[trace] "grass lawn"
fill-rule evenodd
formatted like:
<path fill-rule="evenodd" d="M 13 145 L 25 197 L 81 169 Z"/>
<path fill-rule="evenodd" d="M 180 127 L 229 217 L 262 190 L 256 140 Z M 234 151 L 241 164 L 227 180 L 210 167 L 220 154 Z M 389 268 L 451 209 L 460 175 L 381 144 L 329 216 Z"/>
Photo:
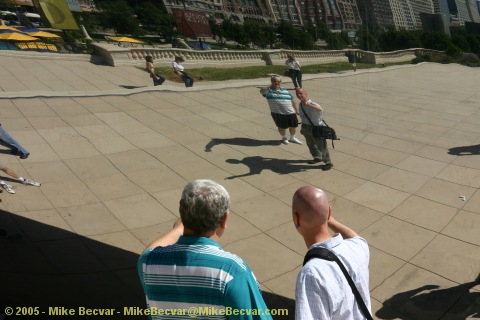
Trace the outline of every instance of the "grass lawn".
<path fill-rule="evenodd" d="M 268 74 L 278 74 L 282 76 L 286 70 L 286 66 L 276 65 L 272 66 L 260 66 L 229 68 L 218 68 L 218 67 L 187 69 L 187 73 L 193 77 L 197 81 L 219 81 L 239 79 L 255 79 L 268 77 Z M 341 62 L 341 63 L 310 65 L 303 66 L 301 70 L 303 74 L 330 73 L 335 73 L 340 71 L 351 70 L 352 68 L 350 64 Z M 174 74 L 171 67 L 159 67 L 154 69 L 168 80 L 176 82 L 181 82 L 181 80 L 178 76 Z M 407 64 L 411 64 L 411 62 L 405 62 L 403 63 L 396 63 L 381 65 L 363 64 L 357 63 L 357 69 L 382 68 L 386 66 Z M 201 76 L 204 80 L 199 80 Z"/>

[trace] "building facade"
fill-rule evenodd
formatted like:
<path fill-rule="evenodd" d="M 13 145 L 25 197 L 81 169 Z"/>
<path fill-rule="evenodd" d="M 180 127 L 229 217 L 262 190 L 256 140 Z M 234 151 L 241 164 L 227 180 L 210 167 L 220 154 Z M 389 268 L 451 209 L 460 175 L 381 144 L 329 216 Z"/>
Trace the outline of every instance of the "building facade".
<path fill-rule="evenodd" d="M 410 0 L 411 6 L 415 16 L 415 29 L 421 29 L 422 27 L 421 19 L 420 17 L 421 13 L 432 14 L 434 13 L 434 4 L 432 0 Z"/>
<path fill-rule="evenodd" d="M 362 23 L 362 19 L 361 19 L 356 0 L 337 0 L 339 11 L 342 19 L 343 25 L 342 30 L 357 30 L 361 27 Z"/>

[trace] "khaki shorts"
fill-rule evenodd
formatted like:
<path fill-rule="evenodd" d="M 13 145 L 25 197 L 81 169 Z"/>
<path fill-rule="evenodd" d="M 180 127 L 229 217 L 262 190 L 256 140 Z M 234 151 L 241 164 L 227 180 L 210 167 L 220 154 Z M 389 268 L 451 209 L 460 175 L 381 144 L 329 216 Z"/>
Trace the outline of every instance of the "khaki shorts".
<path fill-rule="evenodd" d="M 2 170 L 6 168 L 7 168 L 7 166 L 4 162 L 0 160 L 0 170 Z"/>

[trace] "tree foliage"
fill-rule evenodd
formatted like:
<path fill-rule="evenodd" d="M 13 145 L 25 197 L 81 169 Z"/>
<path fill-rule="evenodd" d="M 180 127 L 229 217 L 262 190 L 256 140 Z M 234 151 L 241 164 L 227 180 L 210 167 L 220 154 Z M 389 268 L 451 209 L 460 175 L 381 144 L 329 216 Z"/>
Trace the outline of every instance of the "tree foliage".
<path fill-rule="evenodd" d="M 175 36 L 173 27 L 176 25 L 173 15 L 169 14 L 165 14 L 158 6 L 150 2 L 142 2 L 134 7 L 134 11 L 139 22 L 141 26 L 145 33 L 149 33 L 160 34 L 167 39 L 171 39 Z"/>
<path fill-rule="evenodd" d="M 309 50 L 313 49 L 314 44 L 314 40 L 312 36 L 304 28 L 300 28 L 294 25 L 288 21 L 283 20 L 276 26 L 276 31 L 282 43 L 291 49 L 296 49 Z"/>
<path fill-rule="evenodd" d="M 143 30 L 140 28 L 140 24 L 138 20 L 135 16 L 135 13 L 132 7 L 124 0 L 115 0 L 111 1 L 103 1 L 98 3 L 98 6 L 102 13 L 100 17 L 101 24 L 106 28 L 110 28 L 114 30 L 116 34 L 130 34 L 136 36 L 144 34 Z"/>

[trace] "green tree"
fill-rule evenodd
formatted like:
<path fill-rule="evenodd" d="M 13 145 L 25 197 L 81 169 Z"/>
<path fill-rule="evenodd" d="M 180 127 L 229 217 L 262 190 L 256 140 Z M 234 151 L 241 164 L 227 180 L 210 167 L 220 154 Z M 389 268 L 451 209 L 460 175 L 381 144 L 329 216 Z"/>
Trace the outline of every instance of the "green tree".
<path fill-rule="evenodd" d="M 209 19 L 209 23 L 211 28 L 212 34 L 212 35 L 217 36 L 221 45 L 225 45 L 224 41 L 226 36 L 224 29 L 223 30 L 222 26 L 218 25 L 214 19 Z"/>
<path fill-rule="evenodd" d="M 404 30 L 395 31 L 393 28 L 389 28 L 389 29 L 383 32 L 379 36 L 379 43 L 381 51 L 393 51 L 421 47 L 422 44 L 416 32 L 412 31 Z"/>
<path fill-rule="evenodd" d="M 260 27 L 260 41 L 259 45 L 263 48 L 265 48 L 268 46 L 272 49 L 277 37 L 274 28 L 271 24 L 263 23 L 262 23 Z"/>
<path fill-rule="evenodd" d="M 15 11 L 15 2 L 12 0 L 0 0 L 0 8 L 1 10 L 10 11 Z"/>
<path fill-rule="evenodd" d="M 446 55 L 451 57 L 454 58 L 459 58 L 463 53 L 463 51 L 458 47 L 452 43 L 449 43 L 449 44 L 446 50 L 445 51 Z"/>
<path fill-rule="evenodd" d="M 467 40 L 466 36 L 462 35 L 456 35 L 452 37 L 452 44 L 453 44 L 464 52 L 469 52 L 470 50 L 470 45 Z"/>
<path fill-rule="evenodd" d="M 276 30 L 279 35 L 282 43 L 288 47 L 292 49 L 298 49 L 309 50 L 313 49 L 314 43 L 313 37 L 305 29 L 296 27 L 288 21 L 283 20 L 277 25 Z"/>
<path fill-rule="evenodd" d="M 380 51 L 380 48 L 378 39 L 376 35 L 368 30 L 369 29 L 364 27 L 359 30 L 358 37 L 359 38 L 358 43 L 358 48 L 364 50 L 369 51 L 376 52 Z"/>
<path fill-rule="evenodd" d="M 229 20 L 224 20 L 222 23 L 222 27 L 225 33 L 226 38 L 228 38 L 242 45 L 246 46 L 251 42 L 250 39 L 243 26 L 228 19 Z"/>
<path fill-rule="evenodd" d="M 173 27 L 176 26 L 175 20 L 173 15 L 169 14 L 165 14 L 158 6 L 150 2 L 142 2 L 133 9 L 139 22 L 141 26 L 145 33 L 149 33 L 160 34 L 167 39 L 171 39 L 175 36 L 174 34 Z"/>
<path fill-rule="evenodd" d="M 135 17 L 133 8 L 129 6 L 125 0 L 114 0 L 112 1 L 103 1 L 98 3 L 98 6 L 102 14 L 101 15 L 100 20 L 101 24 L 104 28 L 108 29 L 110 28 L 114 30 L 116 34 L 130 34 L 136 36 L 144 34 L 143 30 L 140 28 L 138 19 Z"/>
<path fill-rule="evenodd" d="M 451 40 L 449 36 L 443 33 L 437 32 L 423 32 L 420 36 L 420 40 L 423 48 L 427 48 L 429 49 L 442 51 L 446 50 L 451 43 Z"/>
<path fill-rule="evenodd" d="M 477 54 L 480 54 L 480 37 L 479 35 L 469 34 L 466 37 L 470 47 L 470 51 Z"/>
<path fill-rule="evenodd" d="M 348 35 L 345 33 L 337 33 L 329 32 L 326 36 L 325 40 L 327 43 L 327 48 L 331 50 L 340 50 L 345 48 L 348 47 Z"/>

